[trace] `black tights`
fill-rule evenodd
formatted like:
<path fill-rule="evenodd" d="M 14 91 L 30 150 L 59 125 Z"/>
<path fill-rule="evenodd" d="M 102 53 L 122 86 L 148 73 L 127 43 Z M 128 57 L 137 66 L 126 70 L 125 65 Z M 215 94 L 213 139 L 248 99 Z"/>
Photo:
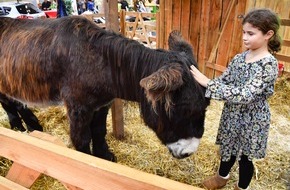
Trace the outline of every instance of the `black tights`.
<path fill-rule="evenodd" d="M 246 189 L 249 185 L 251 181 L 252 177 L 254 173 L 254 166 L 252 162 L 253 161 L 250 161 L 246 155 L 242 155 L 240 160 L 239 163 L 239 179 L 238 186 L 241 188 Z M 231 156 L 230 160 L 227 162 L 225 162 L 221 161 L 219 171 L 219 175 L 223 177 L 226 177 L 229 173 L 236 160 L 236 156 Z"/>

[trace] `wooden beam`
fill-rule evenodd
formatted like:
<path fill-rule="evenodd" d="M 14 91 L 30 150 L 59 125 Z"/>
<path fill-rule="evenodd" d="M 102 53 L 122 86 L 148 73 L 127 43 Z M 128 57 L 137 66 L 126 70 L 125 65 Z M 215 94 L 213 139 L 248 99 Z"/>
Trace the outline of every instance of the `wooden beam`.
<path fill-rule="evenodd" d="M 10 168 L 7 175 L 6 176 L 7 179 L 12 181 L 24 187 L 29 188 L 31 187 L 41 174 L 41 173 L 32 169 L 17 163 L 18 162 L 14 162 Z M 31 136 L 36 137 L 39 139 L 47 141 L 61 146 L 66 147 L 66 145 L 58 138 L 49 134 L 41 132 L 35 130 L 35 131 L 32 132 L 28 134 Z M 66 183 L 62 182 L 66 189 L 71 190 L 81 190 L 81 189 Z"/>
<path fill-rule="evenodd" d="M 115 98 L 111 108 L 112 114 L 112 121 L 113 133 L 115 138 L 120 139 L 124 138 L 124 125 L 123 108 L 123 104 L 122 100 L 117 98 L 116 100 Z"/>
<path fill-rule="evenodd" d="M 282 45 L 285 46 L 290 47 L 290 40 L 283 40 L 283 41 Z"/>
<path fill-rule="evenodd" d="M 275 55 L 276 59 L 280 60 L 278 61 L 290 62 L 290 56 L 289 55 L 277 54 Z"/>
<path fill-rule="evenodd" d="M 15 162 L 14 162 L 12 166 L 10 168 L 7 175 L 6 176 L 7 179 L 12 181 L 23 186 L 23 187 L 30 188 L 38 178 L 41 174 L 41 173 L 26 167 L 22 165 Z"/>
<path fill-rule="evenodd" d="M 290 19 L 284 18 L 282 18 L 281 21 L 281 25 L 288 26 L 290 26 Z"/>
<path fill-rule="evenodd" d="M 126 36 L 126 11 L 122 9 L 121 9 L 119 14 L 120 16 L 120 31 L 123 36 Z"/>
<path fill-rule="evenodd" d="M 100 189 L 123 190 L 137 190 L 135 189 L 150 190 L 201 190 L 200 188 L 195 187 L 178 182 L 162 177 L 147 173 L 131 168 L 101 159 L 67 148 L 33 137 L 4 128 L 0 126 L 0 140 L 1 144 L 0 149 L 0 155 L 6 158 L 25 166 L 66 183 L 82 189 L 91 190 Z"/>
<path fill-rule="evenodd" d="M 160 31 L 160 13 L 159 10 L 156 14 L 156 47 L 157 49 L 160 48 L 160 34 L 161 36 Z"/>
<path fill-rule="evenodd" d="M 22 186 L 7 179 L 1 176 L 0 177 L 0 189 L 3 190 L 30 190 Z"/>
<path fill-rule="evenodd" d="M 124 128 L 123 109 L 123 103 L 121 99 L 115 99 L 113 103 L 111 108 L 112 112 L 112 117 L 113 133 L 116 138 L 120 139 L 124 137 Z M 103 4 L 105 8 L 106 28 L 107 29 L 112 30 L 116 32 L 119 32 L 119 26 L 118 15 L 119 17 L 118 8 L 118 0 L 113 0 L 107 1 L 109 0 L 103 0 Z"/>
<path fill-rule="evenodd" d="M 215 64 L 208 62 L 206 62 L 205 66 L 208 68 L 210 68 L 214 70 L 216 70 L 220 72 L 224 72 L 226 69 L 226 67 L 221 65 Z"/>
<path fill-rule="evenodd" d="M 118 8 L 118 0 L 113 0 L 107 1 L 109 0 L 103 0 L 105 9 L 106 27 L 107 28 L 116 32 L 119 32 L 119 26 L 118 15 L 119 17 Z"/>
<path fill-rule="evenodd" d="M 164 1 L 159 1 L 160 5 L 159 3 L 159 13 L 158 30 L 158 40 L 157 47 L 160 48 L 164 48 L 165 42 L 165 36 L 164 38 L 165 32 L 165 27 L 166 23 L 165 14 L 165 1 L 167 0 L 162 0 Z"/>

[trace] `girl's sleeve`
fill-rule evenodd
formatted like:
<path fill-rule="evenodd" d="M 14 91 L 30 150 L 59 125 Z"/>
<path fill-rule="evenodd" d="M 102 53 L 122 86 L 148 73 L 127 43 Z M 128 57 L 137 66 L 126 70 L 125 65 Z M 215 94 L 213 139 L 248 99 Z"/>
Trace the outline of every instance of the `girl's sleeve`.
<path fill-rule="evenodd" d="M 255 76 L 249 80 L 244 84 L 239 86 L 235 86 L 230 83 L 225 83 L 222 79 L 218 78 L 212 80 L 208 83 L 206 93 L 206 97 L 219 100 L 223 100 L 228 102 L 240 104 L 247 104 L 251 102 L 258 96 L 262 95 L 267 87 L 273 86 L 274 83 L 277 77 L 278 70 L 277 69 L 277 60 L 274 61 L 261 64 L 260 69 L 258 69 L 262 72 L 257 72 Z M 274 93 L 273 92 L 266 92 L 269 94 L 265 94 L 266 97 Z"/>

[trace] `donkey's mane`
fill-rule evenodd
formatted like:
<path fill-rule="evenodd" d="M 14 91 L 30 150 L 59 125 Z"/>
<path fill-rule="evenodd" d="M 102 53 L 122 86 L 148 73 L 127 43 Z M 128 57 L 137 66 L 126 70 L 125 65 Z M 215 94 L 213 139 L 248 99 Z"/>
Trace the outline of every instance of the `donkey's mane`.
<path fill-rule="evenodd" d="M 91 43 L 93 43 L 96 50 L 101 54 L 104 59 L 105 65 L 110 64 L 111 71 L 111 75 L 115 84 L 115 88 L 125 88 L 123 89 L 119 89 L 116 91 L 126 93 L 122 95 L 130 99 L 130 95 L 135 91 L 136 96 L 140 96 L 142 92 L 139 83 L 141 79 L 146 77 L 159 69 L 164 65 L 172 63 L 176 60 L 175 63 L 180 62 L 180 56 L 181 56 L 179 52 L 170 51 L 158 49 L 156 50 L 148 48 L 136 41 L 115 33 L 111 31 L 105 30 L 99 28 L 93 24 L 93 26 L 87 25 L 89 28 L 83 30 L 89 31 L 86 33 L 90 35 Z"/>

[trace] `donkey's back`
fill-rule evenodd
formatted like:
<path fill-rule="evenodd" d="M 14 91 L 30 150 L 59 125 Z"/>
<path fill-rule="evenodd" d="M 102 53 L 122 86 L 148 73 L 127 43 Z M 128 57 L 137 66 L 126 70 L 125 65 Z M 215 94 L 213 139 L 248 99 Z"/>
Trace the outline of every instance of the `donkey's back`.
<path fill-rule="evenodd" d="M 58 102 L 62 93 L 66 90 L 71 89 L 69 86 L 75 85 L 74 89 L 76 89 L 78 84 L 83 80 L 86 81 L 89 89 L 92 79 L 88 71 L 93 72 L 97 66 L 89 63 L 97 63 L 98 56 L 93 52 L 91 36 L 97 32 L 102 30 L 85 18 L 77 17 L 73 17 L 69 19 L 20 20 L 8 18 L 0 18 L 0 92 L 24 101 L 38 103 Z M 79 76 L 89 76 L 85 80 Z M 81 74 L 87 71 L 86 75 Z"/>

